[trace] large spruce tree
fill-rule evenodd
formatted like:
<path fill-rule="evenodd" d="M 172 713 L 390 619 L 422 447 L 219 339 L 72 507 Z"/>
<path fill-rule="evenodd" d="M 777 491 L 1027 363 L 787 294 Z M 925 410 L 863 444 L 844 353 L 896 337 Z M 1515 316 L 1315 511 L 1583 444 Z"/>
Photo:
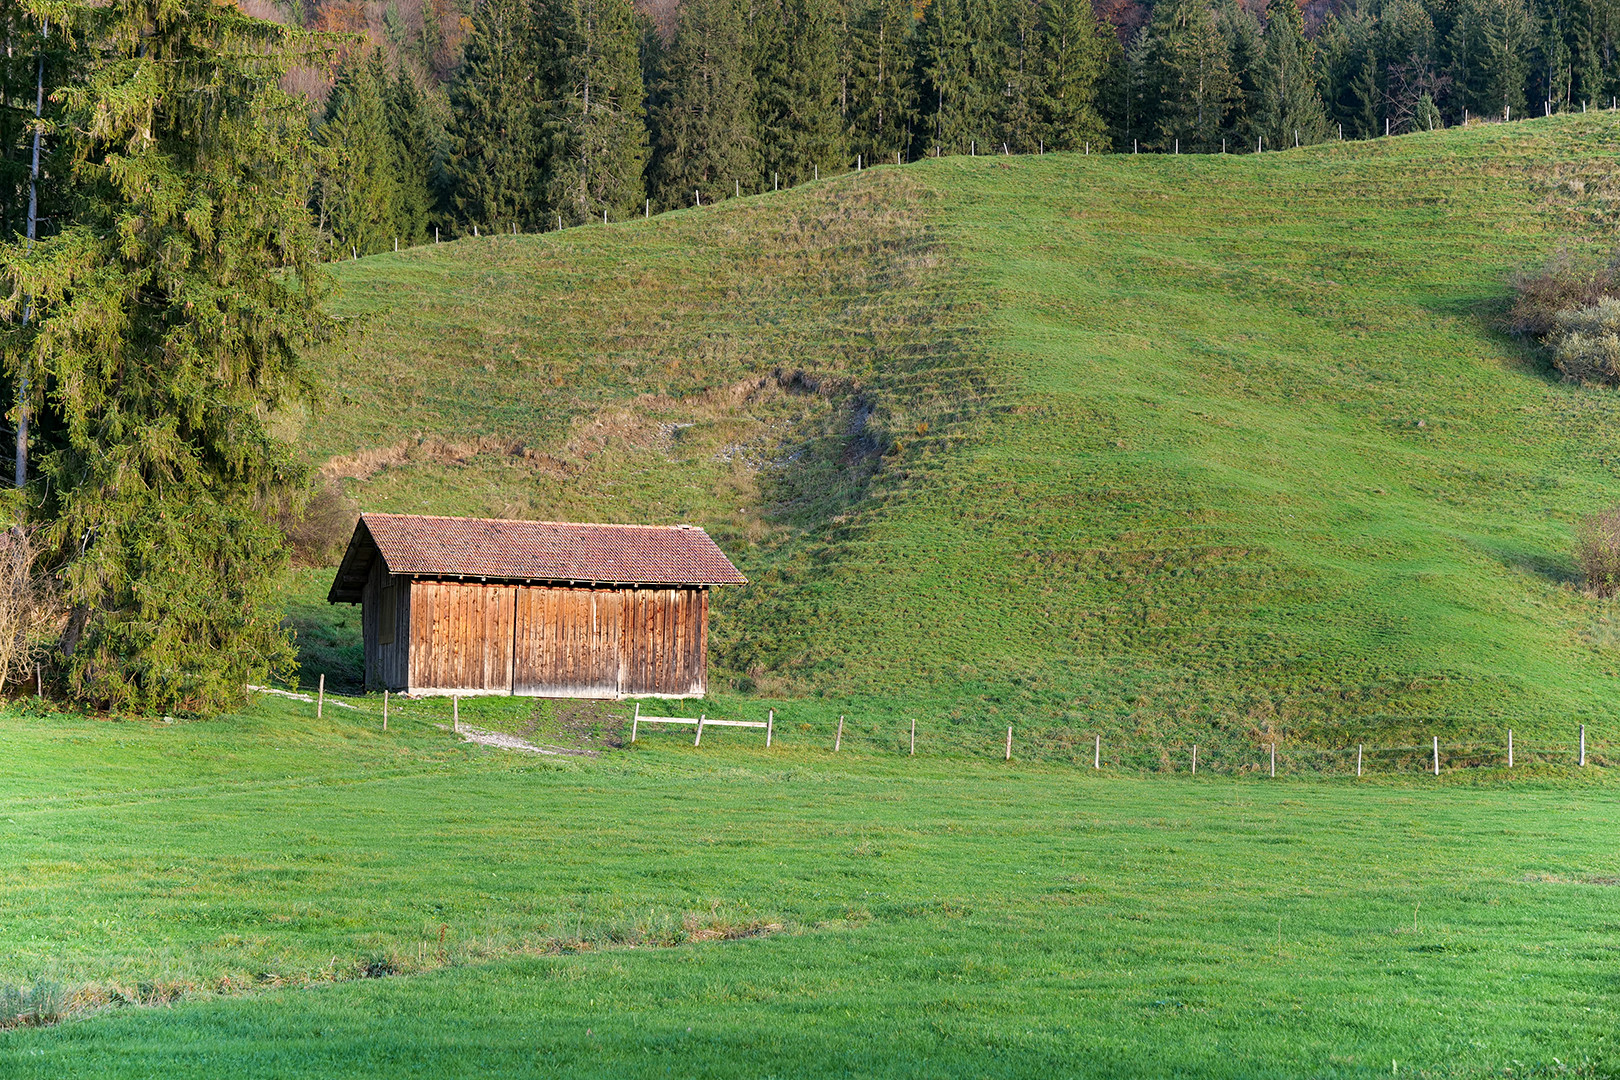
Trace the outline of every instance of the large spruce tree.
<path fill-rule="evenodd" d="M 846 167 L 847 140 L 841 105 L 841 25 L 834 0 L 755 0 L 751 19 L 755 80 L 755 130 L 759 154 L 759 178 L 768 180 L 774 172 L 783 184 L 793 184 Z"/>
<path fill-rule="evenodd" d="M 1303 18 L 1295 0 L 1268 0 L 1267 22 L 1255 75 L 1257 101 L 1250 120 L 1255 134 L 1264 138 L 1269 146 L 1280 148 L 1317 142 L 1324 137 L 1327 125 L 1326 115 L 1318 92 L 1316 67 L 1312 47 L 1304 37 Z"/>
<path fill-rule="evenodd" d="M 543 0 L 541 21 L 551 54 L 544 64 L 549 73 L 546 166 L 550 209 L 570 223 L 600 220 L 604 212 L 617 220 L 641 211 L 648 146 L 640 51 L 641 27 L 630 0 Z"/>
<path fill-rule="evenodd" d="M 868 160 L 890 161 L 911 151 L 911 127 L 916 114 L 913 43 L 917 20 L 912 0 L 872 0 L 852 23 L 849 46 L 852 74 L 848 98 L 848 119 L 852 150 Z"/>
<path fill-rule="evenodd" d="M 698 192 L 705 202 L 730 196 L 738 184 L 753 189 L 760 177 L 759 155 L 754 130 L 755 84 L 744 14 L 739 0 L 689 0 L 680 7 L 675 35 L 664 61 L 654 126 L 656 140 L 651 171 L 654 202 L 665 208 L 691 206 Z"/>
<path fill-rule="evenodd" d="M 1136 131 L 1144 144 L 1162 150 L 1206 152 L 1219 150 L 1230 112 L 1237 101 L 1239 86 L 1231 67 L 1230 47 L 1216 24 L 1214 13 L 1206 0 L 1167 0 L 1156 7 L 1135 48 L 1134 77 L 1139 81 L 1134 93 L 1143 103 Z"/>
<path fill-rule="evenodd" d="M 999 117 L 1006 87 L 1006 53 L 1001 32 L 1004 27 L 1002 0 L 931 0 L 918 33 L 918 66 L 922 79 L 923 141 L 928 152 L 953 153 L 986 152 L 1001 145 Z"/>
<path fill-rule="evenodd" d="M 426 96 L 410 70 L 401 63 L 390 86 L 387 102 L 388 123 L 396 160 L 397 199 L 395 217 L 395 228 L 401 244 L 408 246 L 429 240 L 434 208 L 433 171 L 442 129 L 437 129 L 428 109 Z"/>
<path fill-rule="evenodd" d="M 391 94 L 380 50 L 355 49 L 340 67 L 317 138 L 324 151 L 317 202 L 320 220 L 341 257 L 386 251 L 400 232 L 400 220 L 405 211 L 401 154 L 390 120 L 388 100 Z"/>
<path fill-rule="evenodd" d="M 453 190 L 453 202 L 458 218 L 469 227 L 504 230 L 512 226 L 529 229 L 544 224 L 542 195 L 544 190 L 543 99 L 549 73 L 538 45 L 538 35 L 531 0 L 482 0 L 473 12 L 469 32 L 463 47 L 464 60 L 452 86 L 451 156 L 447 168 Z"/>
<path fill-rule="evenodd" d="M 210 0 L 99 0 L 67 8 L 77 70 L 58 92 L 67 113 L 61 130 L 72 168 L 50 182 L 70 187 L 73 212 L 60 231 L 32 246 L 10 243 L 0 261 L 11 290 L 0 308 L 0 344 L 9 373 L 30 365 L 35 443 L 30 512 L 51 542 L 71 613 L 63 641 L 63 681 L 74 698 L 115 710 L 206 711 L 240 700 L 246 685 L 289 672 L 294 659 L 272 586 L 284 559 L 281 535 L 264 508 L 299 488 L 304 473 L 272 424 L 280 408 L 310 395 L 313 381 L 298 350 L 325 330 L 308 197 L 315 162 L 305 106 L 280 89 L 296 34 Z"/>
<path fill-rule="evenodd" d="M 1113 34 L 1095 18 L 1090 0 L 1043 0 L 1038 61 L 1038 84 L 1041 121 L 1040 136 L 1048 150 L 1078 150 L 1087 145 L 1099 150 L 1107 148 L 1106 126 L 1097 106 L 1099 84 L 1105 73 L 1109 52 L 1114 46 Z"/>

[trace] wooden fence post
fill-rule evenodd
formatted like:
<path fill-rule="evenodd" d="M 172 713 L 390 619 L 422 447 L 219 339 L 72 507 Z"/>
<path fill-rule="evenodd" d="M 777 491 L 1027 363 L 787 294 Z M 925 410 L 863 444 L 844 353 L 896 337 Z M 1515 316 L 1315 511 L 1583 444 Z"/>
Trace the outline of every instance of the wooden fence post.
<path fill-rule="evenodd" d="M 639 720 L 639 703 L 637 703 L 635 709 L 633 717 L 631 742 L 635 743 L 637 740 Z"/>
<path fill-rule="evenodd" d="M 915 750 L 916 720 L 912 718 L 910 732 L 910 741 L 909 756 L 915 756 Z"/>
<path fill-rule="evenodd" d="M 1273 779 L 1276 774 L 1276 745 L 1274 741 L 1270 747 L 1270 775 Z"/>
<path fill-rule="evenodd" d="M 700 713 L 700 717 L 696 729 L 696 736 L 694 742 L 694 746 L 700 745 L 702 731 L 704 722 L 706 718 L 706 713 Z"/>
<path fill-rule="evenodd" d="M 836 734 L 834 751 L 837 752 L 841 749 L 841 738 L 844 725 L 844 716 L 840 715 Z"/>
<path fill-rule="evenodd" d="M 1514 767 L 1514 757 L 1513 734 L 1511 727 L 1507 733 L 1508 737 L 1507 746 L 1507 765 L 1510 769 Z"/>
<path fill-rule="evenodd" d="M 1440 767 L 1438 747 L 1438 737 L 1433 735 L 1433 772 L 1436 777 L 1440 772 Z"/>
<path fill-rule="evenodd" d="M 383 697 L 382 718 L 382 727 L 385 732 L 387 730 L 388 712 L 389 691 L 385 688 Z"/>
<path fill-rule="evenodd" d="M 1095 734 L 1094 753 L 1094 769 L 1100 770 L 1100 733 Z"/>
<path fill-rule="evenodd" d="M 323 672 L 319 677 L 317 707 L 317 720 L 322 718 L 324 703 L 324 685 L 325 677 Z"/>
<path fill-rule="evenodd" d="M 1192 744 L 1191 767 L 1191 771 L 1193 775 L 1196 775 L 1197 767 L 1197 744 Z"/>
<path fill-rule="evenodd" d="M 766 748 L 770 748 L 772 745 L 774 721 L 774 709 L 770 709 L 768 712 Z"/>
<path fill-rule="evenodd" d="M 1013 728 L 1010 724 L 1007 731 L 1005 760 L 1010 761 L 1011 756 L 1013 733 Z"/>
<path fill-rule="evenodd" d="M 42 671 L 42 664 L 36 661 L 36 697 L 43 699 Z"/>
<path fill-rule="evenodd" d="M 1357 770 L 1356 774 L 1359 779 L 1363 774 L 1363 744 L 1358 743 L 1357 754 Z"/>

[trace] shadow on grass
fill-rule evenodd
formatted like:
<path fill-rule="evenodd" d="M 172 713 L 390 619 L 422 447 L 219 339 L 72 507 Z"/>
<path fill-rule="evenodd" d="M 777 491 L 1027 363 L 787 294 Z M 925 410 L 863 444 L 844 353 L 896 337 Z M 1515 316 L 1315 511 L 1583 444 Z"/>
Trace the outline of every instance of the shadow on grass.
<path fill-rule="evenodd" d="M 359 605 L 329 604 L 326 597 L 333 570 L 301 568 L 293 571 L 285 596 L 283 625 L 292 630 L 299 663 L 299 682 L 301 687 L 313 690 L 324 673 L 327 688 L 335 692 L 357 694 L 363 691 L 364 665 Z"/>
<path fill-rule="evenodd" d="M 1510 569 L 1537 576 L 1550 583 L 1561 586 L 1579 587 L 1582 583 L 1582 575 L 1571 557 L 1533 548 L 1487 541 L 1475 541 L 1478 548 Z"/>

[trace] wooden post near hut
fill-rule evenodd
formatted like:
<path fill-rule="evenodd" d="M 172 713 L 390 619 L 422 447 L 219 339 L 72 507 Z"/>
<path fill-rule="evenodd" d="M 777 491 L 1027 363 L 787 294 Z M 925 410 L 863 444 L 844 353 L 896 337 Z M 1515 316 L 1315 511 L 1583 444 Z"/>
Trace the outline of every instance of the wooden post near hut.
<path fill-rule="evenodd" d="M 838 723 L 837 730 L 835 737 L 835 745 L 834 749 L 835 753 L 840 751 L 841 745 L 841 740 L 844 723 L 844 716 L 840 715 Z"/>
<path fill-rule="evenodd" d="M 388 714 L 389 691 L 385 688 L 383 693 L 382 714 L 382 730 L 387 731 Z"/>
<path fill-rule="evenodd" d="M 317 720 L 322 718 L 324 703 L 324 686 L 325 676 L 323 672 L 319 677 L 318 684 L 317 711 Z"/>
<path fill-rule="evenodd" d="M 768 717 L 766 731 L 766 748 L 770 748 L 772 744 L 774 724 L 774 708 L 768 711 Z"/>
<path fill-rule="evenodd" d="M 694 741 L 694 746 L 699 746 L 701 742 L 701 737 L 704 724 L 706 720 L 706 713 L 700 713 L 700 717 L 696 729 L 696 733 Z"/>
<path fill-rule="evenodd" d="M 635 711 L 633 716 L 631 742 L 636 742 L 638 730 L 640 706 L 638 702 L 635 707 Z"/>

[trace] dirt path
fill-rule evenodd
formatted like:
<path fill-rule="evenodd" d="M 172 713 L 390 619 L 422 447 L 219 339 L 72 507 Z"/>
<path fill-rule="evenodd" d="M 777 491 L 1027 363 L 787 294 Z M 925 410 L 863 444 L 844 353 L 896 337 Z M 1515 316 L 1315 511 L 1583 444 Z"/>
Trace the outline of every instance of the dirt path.
<path fill-rule="evenodd" d="M 543 747 L 535 745 L 509 734 L 480 729 L 463 724 L 459 730 L 464 742 L 470 742 L 515 751 L 556 756 L 599 756 L 597 751 L 573 749 L 558 747 Z"/>

